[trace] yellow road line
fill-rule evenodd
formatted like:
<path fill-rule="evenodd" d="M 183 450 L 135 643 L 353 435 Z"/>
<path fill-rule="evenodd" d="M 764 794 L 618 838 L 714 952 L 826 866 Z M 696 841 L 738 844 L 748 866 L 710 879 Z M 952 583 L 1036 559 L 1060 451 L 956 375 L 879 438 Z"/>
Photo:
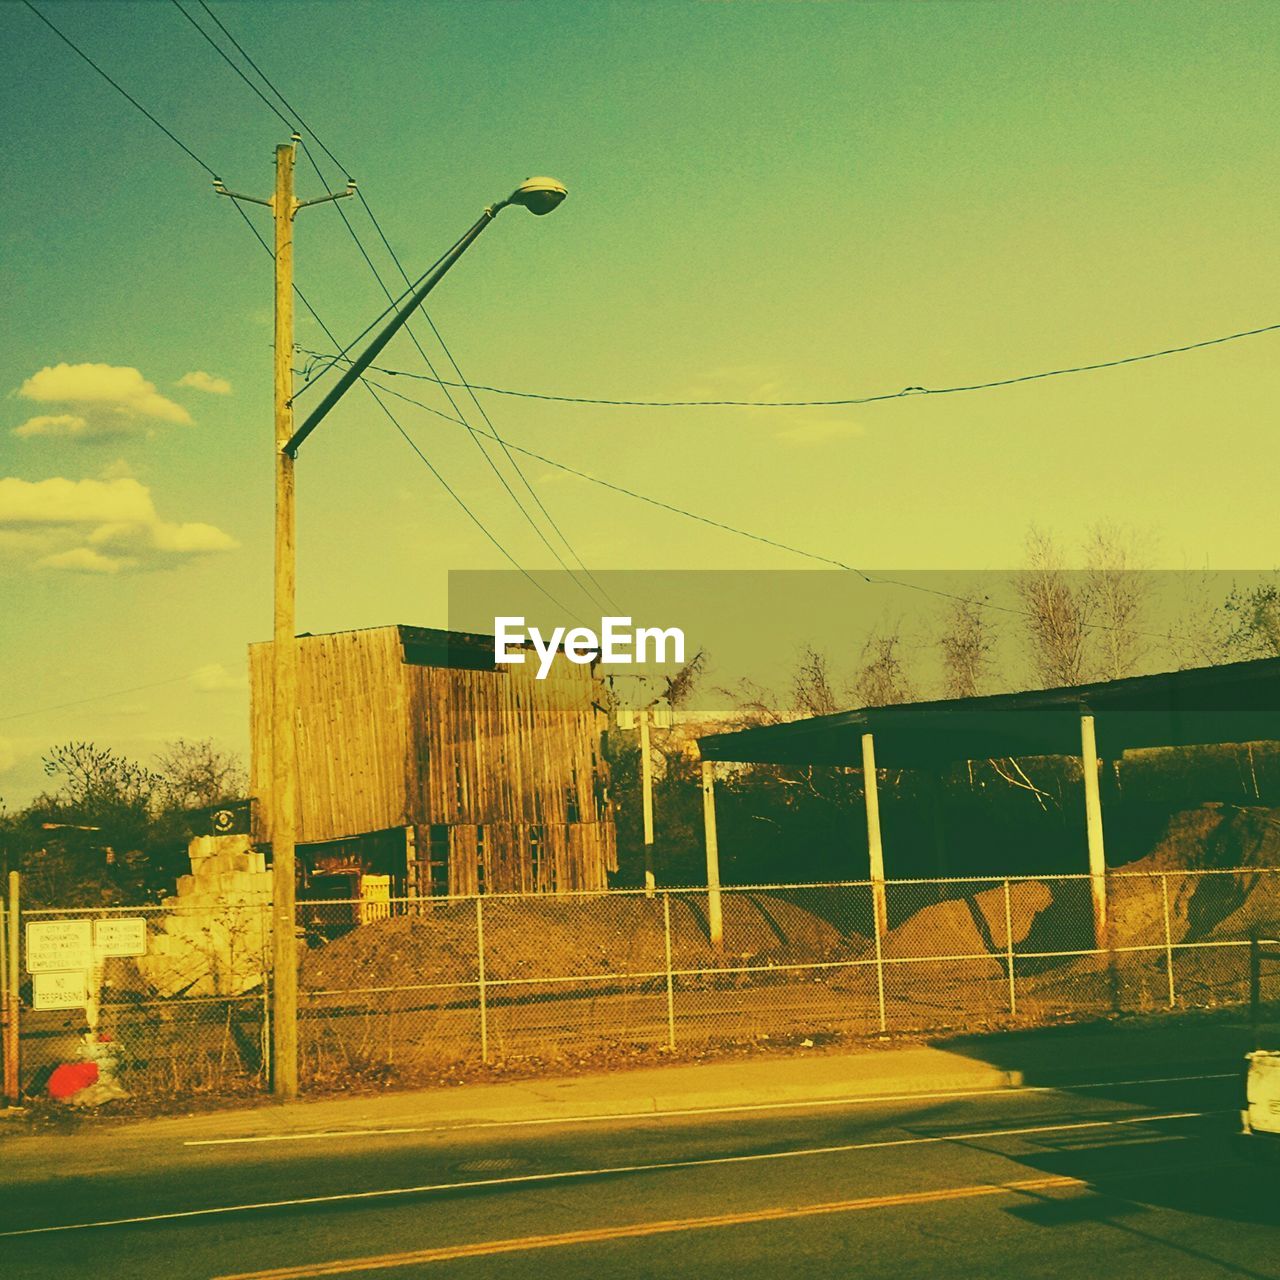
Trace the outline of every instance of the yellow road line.
<path fill-rule="evenodd" d="M 544 1235 L 509 1238 L 226 1275 L 214 1280 L 300 1280 L 510 1253 L 815 1216 L 1027 1192 L 1086 1187 L 1087 1183 L 1075 1177 L 1059 1176 L 861 1198 L 793 1207 L 779 1207 L 734 1213 L 615 1226 Z"/>

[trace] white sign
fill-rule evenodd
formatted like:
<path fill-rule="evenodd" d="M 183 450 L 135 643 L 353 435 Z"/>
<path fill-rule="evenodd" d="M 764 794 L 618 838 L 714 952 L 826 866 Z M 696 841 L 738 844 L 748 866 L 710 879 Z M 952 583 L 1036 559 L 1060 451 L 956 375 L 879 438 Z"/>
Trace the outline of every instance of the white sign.
<path fill-rule="evenodd" d="M 146 954 L 146 919 L 140 918 L 101 918 L 94 921 L 94 951 L 98 957 L 136 957 Z"/>
<path fill-rule="evenodd" d="M 71 972 L 37 972 L 33 974 L 32 1006 L 35 1010 L 81 1008 L 86 1005 L 87 992 L 86 975 L 83 971 Z"/>
<path fill-rule="evenodd" d="M 65 971 L 84 971 L 90 968 L 93 960 L 92 933 L 92 920 L 69 920 L 28 921 L 26 939 L 26 971 L 32 974 Z"/>

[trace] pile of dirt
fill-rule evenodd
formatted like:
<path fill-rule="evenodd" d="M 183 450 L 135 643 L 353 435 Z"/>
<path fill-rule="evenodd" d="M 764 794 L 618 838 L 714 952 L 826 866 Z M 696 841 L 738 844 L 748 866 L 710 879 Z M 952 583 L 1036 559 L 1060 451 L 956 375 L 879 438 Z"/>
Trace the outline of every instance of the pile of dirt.
<path fill-rule="evenodd" d="M 889 932 L 885 939 L 884 953 L 887 958 L 915 958 L 933 956 L 993 956 L 991 964 L 979 965 L 981 976 L 997 976 L 1004 971 L 999 959 L 1007 949 L 1005 886 L 997 885 L 976 893 L 946 900 L 920 910 Z M 1037 917 L 1051 905 L 1052 893 L 1044 881 L 1011 881 L 1009 892 L 1009 923 L 1014 945 L 1022 944 L 1034 928 Z"/>
<path fill-rule="evenodd" d="M 1157 847 L 1143 858 L 1122 868 L 1126 875 L 1110 877 L 1108 909 L 1116 946 L 1159 945 L 1165 939 L 1163 878 L 1168 887 L 1170 939 L 1175 943 L 1246 937 L 1252 928 L 1280 922 L 1280 875 L 1268 870 L 1280 866 L 1280 809 L 1211 804 L 1173 815 Z M 1236 875 L 1185 874 L 1239 869 Z"/>
<path fill-rule="evenodd" d="M 662 899 L 628 896 L 595 899 L 537 898 L 487 900 L 483 906 L 485 975 L 491 981 L 618 973 L 654 973 L 666 970 L 666 942 Z M 300 977 L 303 989 L 337 991 L 358 988 L 475 981 L 478 975 L 476 911 L 472 903 L 422 903 L 421 913 L 372 922 L 307 952 Z M 865 938 L 843 935 L 837 927 L 779 894 L 728 892 L 722 896 L 725 953 L 718 959 L 710 944 L 706 894 L 672 894 L 670 901 L 673 967 L 683 969 L 728 963 L 781 965 L 820 961 L 863 951 Z"/>

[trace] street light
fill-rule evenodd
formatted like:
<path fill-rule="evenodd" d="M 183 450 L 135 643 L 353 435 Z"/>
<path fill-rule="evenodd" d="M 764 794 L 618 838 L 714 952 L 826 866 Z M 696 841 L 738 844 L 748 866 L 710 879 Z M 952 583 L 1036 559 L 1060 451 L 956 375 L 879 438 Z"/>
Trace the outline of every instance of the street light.
<path fill-rule="evenodd" d="M 349 179 L 347 189 L 303 202 L 294 198 L 294 164 L 298 134 L 276 148 L 276 191 L 269 201 L 228 191 L 219 179 L 213 182 L 217 194 L 272 207 L 275 225 L 275 277 L 274 446 L 276 489 L 272 671 L 272 771 L 273 936 L 271 1045 L 272 1091 L 284 1101 L 296 1097 L 298 1085 L 296 910 L 297 752 L 296 736 L 298 709 L 295 608 L 296 574 L 294 463 L 298 448 L 393 337 L 462 254 L 503 208 L 516 203 L 539 217 L 553 211 L 568 195 L 564 184 L 545 176 L 526 179 L 509 197 L 490 206 L 432 270 L 416 283 L 409 297 L 295 432 L 293 425 L 293 219 L 299 209 L 352 195 L 356 185 Z"/>

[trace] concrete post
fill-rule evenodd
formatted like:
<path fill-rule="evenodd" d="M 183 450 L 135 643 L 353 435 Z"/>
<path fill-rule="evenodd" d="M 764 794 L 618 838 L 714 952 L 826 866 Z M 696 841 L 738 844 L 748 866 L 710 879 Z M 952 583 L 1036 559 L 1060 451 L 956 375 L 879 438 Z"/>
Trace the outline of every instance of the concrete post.
<path fill-rule="evenodd" d="M 1088 857 L 1093 907 L 1095 946 L 1100 949 L 1105 948 L 1107 935 L 1107 889 L 1098 760 L 1094 719 L 1093 715 L 1081 715 L 1082 765 L 1085 799 Z"/>
<path fill-rule="evenodd" d="M 884 861 L 878 802 L 878 781 L 873 736 L 870 732 L 861 736 L 862 760 L 870 874 L 873 898 L 874 920 L 877 937 L 882 938 L 887 932 L 887 910 Z"/>
<path fill-rule="evenodd" d="M 708 899 L 708 920 L 710 939 L 713 948 L 718 952 L 723 946 L 723 929 L 720 880 L 712 761 L 702 760 L 701 765 L 701 778 L 706 856 Z"/>

